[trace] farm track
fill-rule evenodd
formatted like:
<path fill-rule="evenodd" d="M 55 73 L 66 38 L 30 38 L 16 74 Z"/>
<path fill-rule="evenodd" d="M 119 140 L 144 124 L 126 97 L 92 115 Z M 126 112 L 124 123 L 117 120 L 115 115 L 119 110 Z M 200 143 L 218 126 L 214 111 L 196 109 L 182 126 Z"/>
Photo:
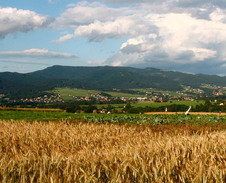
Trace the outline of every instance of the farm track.
<path fill-rule="evenodd" d="M 190 115 L 215 115 L 222 116 L 226 115 L 226 113 L 221 113 L 207 112 L 189 112 Z M 184 114 L 184 112 L 147 112 L 143 114 L 156 115 L 158 114 L 163 115 L 173 115 L 180 114 Z"/>
<path fill-rule="evenodd" d="M 29 111 L 46 112 L 66 112 L 65 110 L 59 109 L 53 109 L 37 108 L 20 108 L 4 107 L 0 107 L 0 111 Z M 207 112 L 189 112 L 189 114 L 194 115 L 212 115 L 225 116 L 226 114 L 226 113 Z M 171 115 L 184 114 L 184 112 L 147 112 L 143 114 L 155 115 L 159 115 L 157 114 L 164 115 Z"/>

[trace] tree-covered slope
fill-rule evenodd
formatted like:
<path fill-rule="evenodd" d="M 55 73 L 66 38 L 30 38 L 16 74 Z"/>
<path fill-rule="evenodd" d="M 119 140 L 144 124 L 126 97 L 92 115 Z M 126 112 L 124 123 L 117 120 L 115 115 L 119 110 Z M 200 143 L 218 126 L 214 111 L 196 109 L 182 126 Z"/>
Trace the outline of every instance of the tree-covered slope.
<path fill-rule="evenodd" d="M 58 87 L 70 87 L 88 89 L 110 90 L 114 88 L 120 89 L 143 88 L 153 88 L 167 90 L 181 90 L 183 85 L 192 87 L 193 88 L 197 88 L 204 84 L 209 84 L 213 85 L 226 86 L 226 77 L 213 76 L 209 75 L 196 75 L 183 73 L 150 68 L 141 69 L 129 67 L 112 67 L 108 66 L 100 67 L 82 67 L 60 66 L 53 66 L 42 70 L 25 74 L 5 72 L 0 73 L 0 92 L 8 95 L 17 97 L 20 96 L 31 96 L 39 95 L 43 92 Z"/>

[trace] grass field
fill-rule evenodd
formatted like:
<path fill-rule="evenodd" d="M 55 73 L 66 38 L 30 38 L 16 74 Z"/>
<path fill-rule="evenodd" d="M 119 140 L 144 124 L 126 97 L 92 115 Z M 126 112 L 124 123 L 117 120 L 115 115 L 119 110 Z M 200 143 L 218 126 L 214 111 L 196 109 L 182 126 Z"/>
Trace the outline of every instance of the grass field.
<path fill-rule="evenodd" d="M 160 102 L 156 103 L 158 102 L 139 102 L 134 105 L 137 107 L 146 107 L 144 106 L 157 107 L 166 106 L 175 104 L 180 105 L 185 105 L 195 107 L 197 105 L 203 104 L 206 103 L 202 100 L 190 101 L 179 101 L 173 100 L 171 101 L 159 103 Z"/>
<path fill-rule="evenodd" d="M 107 93 L 114 97 L 127 97 L 125 98 L 134 97 L 144 97 L 145 95 L 136 94 L 132 94 L 119 92 L 104 92 Z"/>
<path fill-rule="evenodd" d="M 91 90 L 76 89 L 66 88 L 56 88 L 53 92 L 56 94 L 60 94 L 64 100 L 71 100 L 74 98 L 71 96 L 84 97 L 91 96 L 91 94 L 99 94 L 103 91 Z M 114 97 L 141 97 L 145 95 L 132 94 L 119 92 L 108 92 L 104 91 L 104 93 L 106 93 Z"/>
<path fill-rule="evenodd" d="M 171 101 L 165 102 L 159 103 L 161 102 L 144 101 L 133 103 L 131 103 L 131 106 L 134 107 L 146 107 L 146 106 L 155 108 L 164 106 L 167 107 L 167 106 L 175 104 L 180 105 L 187 105 L 189 108 L 189 106 L 196 107 L 194 106 L 206 103 L 202 100 L 199 100 L 195 101 Z M 123 107 L 127 104 L 109 104 L 113 107 L 117 110 L 119 111 L 123 109 Z M 98 109 L 102 109 L 100 108 L 104 107 L 106 108 L 108 105 L 108 104 L 97 104 L 99 105 L 95 105 Z M 84 104 L 83 106 L 85 106 Z"/>
<path fill-rule="evenodd" d="M 66 100 L 72 100 L 73 98 L 72 96 L 82 97 L 91 96 L 91 94 L 96 94 L 100 93 L 100 91 L 90 90 L 77 89 L 65 88 L 56 88 L 53 92 L 56 94 L 60 94 L 63 99 Z"/>
<path fill-rule="evenodd" d="M 54 90 L 55 95 L 56 94 L 60 94 L 63 98 L 63 99 L 68 100 L 70 99 L 71 100 L 73 99 L 72 96 L 83 97 L 88 97 L 92 95 L 90 94 L 97 94 L 101 93 L 101 91 L 91 90 L 76 89 L 64 88 L 58 88 Z M 136 96 L 138 95 L 133 95 L 124 93 L 116 92 L 104 92 L 111 95 L 114 97 L 129 97 Z"/>
<path fill-rule="evenodd" d="M 0 111 L 0 119 L 5 120 L 24 120 L 35 121 L 33 120 L 41 121 L 45 121 L 59 119 L 73 117 L 74 114 L 59 112 L 49 112 L 31 111 Z"/>
<path fill-rule="evenodd" d="M 225 129 L 218 125 L 210 126 L 198 126 L 192 125 L 188 122 L 181 125 L 158 125 L 156 126 L 116 124 L 87 123 L 71 120 L 67 121 L 63 120 L 42 123 L 44 122 L 8 121 L 4 121 L 0 120 L 0 140 L 1 144 L 0 149 L 0 181 L 3 182 L 221 182 L 225 182 L 225 150 L 225 145 L 226 133 Z"/>

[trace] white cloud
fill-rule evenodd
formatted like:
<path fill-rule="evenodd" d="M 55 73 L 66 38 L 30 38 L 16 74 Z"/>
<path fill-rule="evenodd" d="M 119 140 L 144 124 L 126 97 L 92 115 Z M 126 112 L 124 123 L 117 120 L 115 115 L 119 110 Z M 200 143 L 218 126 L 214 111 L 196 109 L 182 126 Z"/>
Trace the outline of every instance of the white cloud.
<path fill-rule="evenodd" d="M 217 22 L 226 23 L 226 10 L 223 10 L 218 8 L 210 14 L 210 19 L 215 22 Z"/>
<path fill-rule="evenodd" d="M 171 4 L 175 7 L 187 7 L 185 8 L 192 7 L 198 7 L 215 6 L 221 7 L 225 8 L 226 6 L 225 0 L 103 0 L 101 1 L 105 3 L 118 4 L 131 4 L 133 3 L 138 4 L 142 3 L 147 4 Z"/>
<path fill-rule="evenodd" d="M 104 0 L 101 2 L 119 4 L 126 3 L 128 6 L 120 7 L 122 6 L 111 7 L 106 4 L 97 2 L 89 3 L 85 1 L 69 6 L 67 10 L 60 16 L 52 26 L 60 28 L 66 27 L 74 30 L 74 34 L 68 34 L 64 35 L 54 42 L 61 42 L 78 37 L 85 37 L 92 42 L 100 42 L 106 39 L 114 39 L 129 38 L 121 46 L 119 53 L 106 60 L 106 64 L 118 66 L 127 65 L 137 65 L 142 64 L 152 66 L 158 66 L 158 63 L 163 65 L 186 64 L 202 63 L 210 66 L 213 62 L 218 67 L 225 63 L 226 37 L 226 13 L 225 6 L 220 6 L 220 2 L 224 2 L 221 0 L 217 1 L 203 0 L 165 0 L 167 1 L 132 0 L 120 1 Z"/>
<path fill-rule="evenodd" d="M 52 20 L 52 19 L 44 15 L 40 15 L 34 12 L 29 10 L 25 10 L 13 8 L 9 7 L 5 8 L 0 7 L 0 38 L 4 38 L 6 35 L 19 32 L 25 32 L 44 27 L 48 25 Z"/>
<path fill-rule="evenodd" d="M 67 34 L 61 37 L 57 40 L 54 40 L 51 42 L 56 43 L 60 43 L 71 39 L 75 38 L 74 34 Z"/>
<path fill-rule="evenodd" d="M 75 31 L 75 36 L 81 36 L 86 37 L 91 41 L 101 41 L 106 38 L 117 38 L 115 39 L 121 38 L 127 36 L 134 36 L 136 35 L 145 33 L 150 29 L 148 24 L 145 24 L 142 19 L 141 20 L 139 16 L 132 16 L 126 17 L 120 17 L 116 19 L 113 21 L 108 21 L 104 22 L 96 21 L 88 25 L 79 26 Z"/>
<path fill-rule="evenodd" d="M 37 49 L 33 48 L 31 49 L 20 51 L 14 51 L 0 52 L 0 58 L 1 56 L 4 57 L 4 56 L 11 57 L 18 57 L 16 56 L 25 57 L 45 57 L 50 58 L 48 57 L 57 58 L 74 58 L 77 56 L 67 53 L 53 52 L 46 49 Z"/>
<path fill-rule="evenodd" d="M 113 21 L 117 18 L 121 16 L 124 16 L 130 13 L 132 11 L 128 8 L 112 8 L 105 5 L 97 2 L 89 3 L 85 1 L 83 1 L 76 4 L 70 4 L 69 8 L 64 12 L 62 13 L 60 17 L 56 18 L 56 22 L 53 22 L 52 27 L 63 28 L 76 28 L 80 25 L 87 25 L 92 23 L 96 20 L 104 22 L 107 21 Z"/>
<path fill-rule="evenodd" d="M 223 8 L 225 8 L 226 6 L 225 0 L 174 0 L 174 1 L 177 6 L 186 7 L 196 7 L 211 6 L 217 6 Z"/>

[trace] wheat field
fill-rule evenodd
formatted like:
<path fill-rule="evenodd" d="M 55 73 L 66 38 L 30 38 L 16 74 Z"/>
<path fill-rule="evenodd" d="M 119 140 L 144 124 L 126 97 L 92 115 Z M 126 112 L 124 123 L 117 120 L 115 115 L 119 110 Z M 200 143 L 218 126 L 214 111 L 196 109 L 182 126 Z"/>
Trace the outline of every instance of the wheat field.
<path fill-rule="evenodd" d="M 70 122 L 65 121 L 43 122 L 38 122 L 12 121 L 0 121 L 0 182 L 209 182 L 226 182 L 225 172 L 226 168 L 226 143 L 225 145 L 226 133 L 225 128 L 211 127 L 199 127 L 187 125 L 180 126 L 166 125 L 147 126 L 141 125 L 125 125 Z"/>

